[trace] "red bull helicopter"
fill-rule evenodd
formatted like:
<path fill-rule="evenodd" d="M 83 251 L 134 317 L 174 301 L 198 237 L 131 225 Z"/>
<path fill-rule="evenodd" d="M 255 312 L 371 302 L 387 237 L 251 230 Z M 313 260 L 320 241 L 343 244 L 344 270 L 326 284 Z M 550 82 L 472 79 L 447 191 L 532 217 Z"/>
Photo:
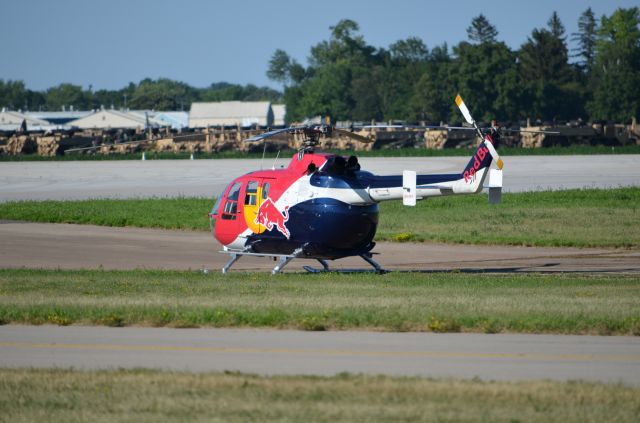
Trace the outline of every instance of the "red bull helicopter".
<path fill-rule="evenodd" d="M 466 166 L 459 173 L 418 175 L 410 170 L 396 176 L 378 176 L 361 169 L 356 156 L 345 157 L 316 151 L 320 136 L 345 135 L 362 142 L 373 142 L 369 138 L 325 124 L 297 126 L 270 131 L 248 139 L 249 142 L 261 141 L 283 133 L 298 133 L 304 136 L 303 146 L 286 168 L 251 172 L 233 180 L 219 196 L 209 215 L 212 232 L 230 258 L 221 271 L 226 274 L 233 264 L 243 256 L 259 256 L 275 258 L 278 262 L 271 273 L 279 273 L 292 259 L 303 258 L 317 260 L 323 268 L 304 267 L 308 272 L 330 271 L 328 261 L 353 256 L 360 256 L 378 272 L 386 272 L 372 257 L 372 251 L 375 246 L 374 238 L 378 223 L 378 202 L 401 199 L 405 205 L 415 205 L 417 200 L 437 196 L 475 194 L 488 186 L 491 202 L 500 202 L 503 163 L 493 145 L 494 127 L 487 131 L 479 128 L 459 94 L 455 101 L 470 127 L 456 128 L 474 130 L 483 140 Z M 490 172 L 490 186 L 483 185 Z M 496 168 L 490 169 L 492 163 L 496 163 Z"/>

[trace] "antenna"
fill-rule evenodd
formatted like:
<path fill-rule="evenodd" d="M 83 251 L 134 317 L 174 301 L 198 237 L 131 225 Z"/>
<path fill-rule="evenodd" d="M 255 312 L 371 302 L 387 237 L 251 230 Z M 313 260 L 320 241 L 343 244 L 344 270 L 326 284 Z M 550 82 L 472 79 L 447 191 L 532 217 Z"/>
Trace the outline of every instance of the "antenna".
<path fill-rule="evenodd" d="M 280 150 L 278 150 L 276 158 L 275 158 L 272 166 L 272 170 L 275 170 L 275 166 L 277 159 L 278 161 Z"/>

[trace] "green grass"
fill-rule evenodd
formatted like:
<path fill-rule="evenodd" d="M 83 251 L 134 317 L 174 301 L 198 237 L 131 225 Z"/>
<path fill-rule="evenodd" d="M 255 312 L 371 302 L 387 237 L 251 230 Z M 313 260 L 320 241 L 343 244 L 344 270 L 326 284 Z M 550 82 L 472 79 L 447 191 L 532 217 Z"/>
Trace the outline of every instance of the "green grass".
<path fill-rule="evenodd" d="M 504 194 L 502 205 L 489 205 L 486 193 L 473 196 L 428 199 L 418 203 L 415 209 L 404 206 L 398 202 L 383 203 L 380 208 L 380 223 L 376 239 L 388 241 L 432 241 L 452 243 L 571 247 L 617 247 L 636 248 L 640 246 L 640 187 L 603 190 L 571 190 Z"/>
<path fill-rule="evenodd" d="M 503 204 L 489 205 L 486 194 L 479 195 L 435 198 L 419 202 L 415 208 L 404 206 L 398 202 L 380 203 L 380 222 L 376 239 L 380 241 L 446 242 L 451 243 L 544 246 L 603 247 L 638 248 L 640 243 L 640 187 L 603 190 L 593 189 L 503 194 Z M 209 230 L 207 214 L 213 205 L 214 199 L 191 198 L 161 199 L 150 199 L 65 201 L 27 201 L 0 203 L 0 219 L 49 222 L 196 230 Z"/>
<path fill-rule="evenodd" d="M 594 146 L 586 145 L 575 145 L 563 147 L 528 148 L 516 147 L 499 147 L 499 153 L 504 156 L 525 155 L 586 155 L 609 154 L 640 154 L 640 145 L 612 146 L 598 145 Z M 355 154 L 360 157 L 437 157 L 460 156 L 471 156 L 476 148 L 456 148 L 439 150 L 422 148 L 403 148 L 399 149 L 382 149 L 367 151 L 337 150 L 325 150 L 336 154 L 347 155 Z M 137 153 L 115 154 L 82 154 L 72 153 L 51 157 L 40 156 L 36 154 L 11 156 L 5 155 L 0 155 L 0 161 L 65 161 L 88 160 L 140 160 L 142 152 Z M 258 148 L 253 152 L 225 151 L 213 153 L 194 153 L 194 159 L 231 159 L 262 158 L 262 150 Z M 190 159 L 191 153 L 185 152 L 174 153 L 170 152 L 147 152 L 145 157 L 149 160 Z M 294 150 L 285 149 L 279 152 L 280 157 L 287 157 L 294 154 Z M 275 158 L 278 152 L 268 152 L 264 157 Z"/>
<path fill-rule="evenodd" d="M 484 421 L 637 422 L 640 407 L 640 387 L 598 383 L 537 381 L 533 382 L 490 382 L 446 379 L 400 378 L 343 374 L 332 377 L 286 376 L 263 377 L 236 373 L 210 373 L 200 374 L 143 370 L 92 371 L 0 369 L 0 405 L 3 420 L 14 422 L 51 421 L 62 422 L 86 421 L 97 422 L 127 421 L 144 422 L 171 421 L 290 421 L 323 422 L 348 421 L 352 422 L 407 421 Z"/>
<path fill-rule="evenodd" d="M 385 275 L 357 274 L 329 274 L 315 275 L 288 273 L 274 277 L 263 273 L 238 273 L 227 275 L 216 273 L 161 271 L 106 271 L 4 270 L 0 270 L 0 323 L 53 324 L 63 325 L 76 324 L 119 326 L 130 325 L 184 327 L 267 327 L 309 330 L 365 330 L 454 332 L 467 331 L 493 333 L 497 332 L 640 335 L 640 278 L 631 276 L 523 275 L 436 273 L 393 273 Z"/>
<path fill-rule="evenodd" d="M 175 198 L 129 199 L 122 200 L 110 199 L 83 200 L 77 201 L 23 201 L 0 203 L 0 219 L 18 220 L 38 222 L 88 224 L 119 227 L 131 226 L 135 227 L 196 230 L 208 230 L 209 226 L 208 213 L 213 205 L 215 199 L 192 198 Z"/>

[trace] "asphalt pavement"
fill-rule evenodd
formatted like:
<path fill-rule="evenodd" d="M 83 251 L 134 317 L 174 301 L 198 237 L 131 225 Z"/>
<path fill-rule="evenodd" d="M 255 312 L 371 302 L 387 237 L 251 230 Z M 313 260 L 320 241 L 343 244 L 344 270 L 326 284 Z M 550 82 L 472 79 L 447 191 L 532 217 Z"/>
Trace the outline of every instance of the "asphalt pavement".
<path fill-rule="evenodd" d="M 285 167 L 291 158 L 281 158 L 276 161 L 272 159 L 259 160 L 251 159 L 183 160 L 151 160 L 43 162 L 0 162 L 0 201 L 52 199 L 56 200 L 98 198 L 133 198 L 193 196 L 211 198 L 218 195 L 232 179 L 254 170 Z M 594 155 L 590 156 L 520 156 L 504 157 L 504 192 L 513 192 L 576 188 L 605 188 L 640 185 L 640 155 Z M 415 170 L 420 174 L 460 172 L 470 157 L 413 157 L 409 158 L 359 158 L 363 169 L 380 175 L 401 174 L 403 170 Z"/>
<path fill-rule="evenodd" d="M 85 369 L 143 368 L 194 371 L 236 371 L 266 375 L 333 375 L 342 372 L 404 376 L 479 378 L 486 380 L 580 380 L 640 385 L 640 337 L 567 336 L 563 335 L 388 333 L 362 332 L 306 332 L 282 330 L 130 328 L 35 326 L 6 325 L 0 327 L 0 367 L 70 368 Z"/>

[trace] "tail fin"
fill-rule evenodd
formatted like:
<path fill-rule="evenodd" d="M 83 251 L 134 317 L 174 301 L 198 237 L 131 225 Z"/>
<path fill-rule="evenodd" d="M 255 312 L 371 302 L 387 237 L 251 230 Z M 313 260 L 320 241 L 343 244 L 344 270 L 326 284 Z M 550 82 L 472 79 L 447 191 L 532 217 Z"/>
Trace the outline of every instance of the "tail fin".
<path fill-rule="evenodd" d="M 464 169 L 463 174 L 464 183 L 468 185 L 472 192 L 477 192 L 481 190 L 488 169 L 492 162 L 492 155 L 490 149 L 485 142 L 481 143 Z"/>

